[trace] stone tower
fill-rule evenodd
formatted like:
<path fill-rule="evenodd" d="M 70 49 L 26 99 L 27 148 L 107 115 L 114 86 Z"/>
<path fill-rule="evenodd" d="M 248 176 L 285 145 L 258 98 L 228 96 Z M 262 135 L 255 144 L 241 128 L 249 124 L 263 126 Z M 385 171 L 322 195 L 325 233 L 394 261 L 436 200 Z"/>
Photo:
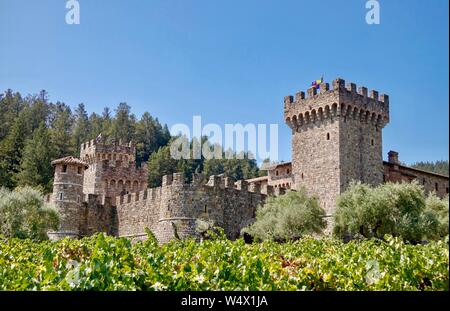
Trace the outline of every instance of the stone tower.
<path fill-rule="evenodd" d="M 55 240 L 66 237 L 76 238 L 79 236 L 80 224 L 80 219 L 82 218 L 83 194 L 83 182 L 84 172 L 88 165 L 84 162 L 78 159 L 71 157 L 65 157 L 51 162 L 55 169 L 54 177 L 53 190 L 51 201 L 59 211 L 61 217 L 58 231 L 47 233 L 50 239 Z"/>
<path fill-rule="evenodd" d="M 113 200 L 112 204 L 115 205 L 115 197 L 147 189 L 147 181 L 148 175 L 146 166 L 136 167 L 135 155 L 136 151 L 135 145 L 130 142 L 124 145 L 121 141 L 114 143 L 106 143 L 100 136 L 96 139 L 85 143 L 81 145 L 80 159 L 89 165 L 89 169 L 84 173 L 84 183 L 83 192 L 86 194 L 93 194 L 105 197 L 109 197 Z"/>
<path fill-rule="evenodd" d="M 314 88 L 308 89 L 306 97 L 304 92 L 298 92 L 295 97 L 287 95 L 284 100 L 284 120 L 292 130 L 292 171 L 295 187 L 304 186 L 309 194 L 317 195 L 321 205 L 330 217 L 334 213 L 336 198 L 341 193 L 345 191 L 351 181 L 357 180 L 374 185 L 383 183 L 382 136 L 382 130 L 389 121 L 389 99 L 387 95 L 379 96 L 377 91 L 371 90 L 369 95 L 366 87 L 357 88 L 354 82 L 345 87 L 345 81 L 341 79 L 334 79 L 331 90 L 328 83 L 322 83 L 319 91 Z"/>

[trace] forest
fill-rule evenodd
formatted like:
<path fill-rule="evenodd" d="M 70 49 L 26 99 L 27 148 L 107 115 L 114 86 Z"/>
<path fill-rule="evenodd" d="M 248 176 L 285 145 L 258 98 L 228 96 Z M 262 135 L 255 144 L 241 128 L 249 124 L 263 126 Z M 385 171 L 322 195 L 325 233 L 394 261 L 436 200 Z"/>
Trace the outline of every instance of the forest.
<path fill-rule="evenodd" d="M 37 187 L 46 192 L 51 192 L 53 176 L 52 160 L 70 155 L 78 158 L 81 144 L 102 134 L 108 140 L 132 141 L 136 146 L 136 165 L 149 165 L 149 187 L 159 186 L 163 175 L 179 172 L 183 172 L 187 179 L 195 172 L 208 175 L 225 173 L 236 180 L 256 177 L 261 174 L 256 161 L 246 154 L 243 159 L 236 157 L 230 160 L 214 159 L 185 159 L 175 160 L 170 157 L 169 142 L 173 139 L 166 124 L 162 123 L 148 112 L 143 113 L 139 118 L 133 114 L 130 105 L 121 101 L 114 110 L 106 106 L 101 113 L 89 113 L 83 103 L 78 104 L 73 111 L 70 105 L 59 101 L 53 102 L 49 101 L 49 95 L 44 89 L 38 94 L 24 96 L 18 92 L 9 89 L 0 95 L 0 187 L 11 189 L 21 186 Z"/>

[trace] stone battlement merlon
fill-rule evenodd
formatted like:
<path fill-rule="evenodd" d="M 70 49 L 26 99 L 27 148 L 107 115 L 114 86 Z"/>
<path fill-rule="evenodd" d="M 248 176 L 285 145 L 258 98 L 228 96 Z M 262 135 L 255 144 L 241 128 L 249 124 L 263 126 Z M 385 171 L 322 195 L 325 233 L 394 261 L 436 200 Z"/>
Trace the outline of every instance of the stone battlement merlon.
<path fill-rule="evenodd" d="M 336 118 L 341 116 L 350 117 L 364 121 L 370 121 L 380 127 L 384 127 L 389 121 L 389 96 L 385 94 L 379 95 L 378 91 L 374 90 L 368 91 L 367 87 L 359 87 L 354 83 L 349 83 L 346 87 L 345 80 L 338 78 L 333 81 L 331 90 L 328 83 L 321 83 L 319 91 L 312 87 L 308 89 L 306 97 L 304 92 L 298 92 L 295 97 L 289 95 L 284 98 L 284 117 L 287 124 L 292 128 L 297 128 L 304 124 L 328 118 Z"/>
<path fill-rule="evenodd" d="M 98 137 L 97 139 L 93 139 L 80 145 L 80 158 L 89 163 L 97 162 L 101 160 L 121 160 L 135 162 L 136 146 L 131 142 L 125 144 L 120 140 L 117 142 L 109 143 L 105 142 L 102 138 Z"/>
<path fill-rule="evenodd" d="M 117 196 L 116 199 L 116 204 L 119 205 L 147 200 L 148 199 L 155 198 L 155 192 L 161 192 L 164 188 L 169 187 L 180 186 L 187 189 L 200 189 L 200 188 L 213 190 L 214 189 L 232 189 L 239 191 L 257 194 L 270 195 L 278 193 L 285 193 L 285 188 L 277 188 L 278 192 L 273 186 L 266 186 L 263 190 L 261 187 L 251 184 L 249 185 L 247 181 L 243 180 L 235 182 L 232 178 L 224 176 L 213 175 L 209 177 L 208 181 L 200 183 L 198 181 L 198 176 L 194 175 L 191 183 L 186 182 L 182 173 L 175 173 L 170 175 L 164 175 L 162 178 L 162 184 L 160 187 L 148 188 L 146 190 Z"/>

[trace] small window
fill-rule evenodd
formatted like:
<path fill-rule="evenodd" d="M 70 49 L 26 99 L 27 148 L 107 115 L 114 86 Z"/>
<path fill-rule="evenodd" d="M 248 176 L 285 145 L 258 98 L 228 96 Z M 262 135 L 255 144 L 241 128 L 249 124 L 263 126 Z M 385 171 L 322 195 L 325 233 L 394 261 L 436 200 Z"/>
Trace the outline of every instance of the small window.
<path fill-rule="evenodd" d="M 304 174 L 302 172 L 301 174 L 301 178 L 303 181 L 304 177 Z"/>
<path fill-rule="evenodd" d="M 63 165 L 62 168 L 62 173 L 66 173 L 67 171 L 67 165 Z"/>
<path fill-rule="evenodd" d="M 287 169 L 287 174 L 290 174 L 290 169 Z"/>
<path fill-rule="evenodd" d="M 326 139 L 329 140 L 330 140 L 330 133 L 327 133 L 326 135 Z"/>
<path fill-rule="evenodd" d="M 82 173 L 82 167 L 78 167 L 77 170 L 78 170 L 77 172 L 80 176 Z"/>
<path fill-rule="evenodd" d="M 277 177 L 278 175 L 279 177 L 279 171 L 277 169 L 275 173 Z"/>
<path fill-rule="evenodd" d="M 371 139 L 371 145 L 374 146 L 374 139 Z"/>
<path fill-rule="evenodd" d="M 450 188 L 446 187 L 446 193 L 449 194 L 449 189 Z"/>
<path fill-rule="evenodd" d="M 383 182 L 386 182 L 386 176 L 387 175 L 383 174 Z"/>
<path fill-rule="evenodd" d="M 80 203 L 81 199 L 80 195 L 78 195 L 77 198 L 77 203 Z"/>
<path fill-rule="evenodd" d="M 426 183 L 426 179 L 424 177 L 422 180 L 422 184 L 425 185 Z"/>
<path fill-rule="evenodd" d="M 64 195 L 61 191 L 58 195 L 58 200 L 61 201 L 64 199 Z"/>
<path fill-rule="evenodd" d="M 208 205 L 204 205 L 204 213 L 208 213 L 207 206 Z"/>
<path fill-rule="evenodd" d="M 435 191 L 438 191 L 439 190 L 438 183 L 435 183 Z"/>

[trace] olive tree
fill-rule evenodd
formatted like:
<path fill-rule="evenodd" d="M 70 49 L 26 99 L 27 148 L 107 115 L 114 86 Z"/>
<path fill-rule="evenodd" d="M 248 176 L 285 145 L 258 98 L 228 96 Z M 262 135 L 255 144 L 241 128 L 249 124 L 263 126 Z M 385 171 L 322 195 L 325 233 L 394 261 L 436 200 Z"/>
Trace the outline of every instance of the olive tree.
<path fill-rule="evenodd" d="M 252 224 L 241 231 L 242 234 L 247 233 L 257 240 L 267 240 L 284 241 L 297 239 L 304 235 L 318 233 L 322 232 L 326 225 L 326 221 L 324 220 L 325 212 L 320 206 L 316 197 L 309 197 L 303 188 L 298 191 L 289 191 L 283 195 L 275 197 L 269 197 L 264 205 L 258 207 L 256 213 L 256 221 Z"/>
<path fill-rule="evenodd" d="M 375 237 L 378 238 L 383 238 L 385 234 L 402 237 L 404 240 L 417 242 L 425 238 L 431 238 L 435 237 L 439 226 L 439 220 L 435 211 L 431 208 L 427 208 L 427 202 L 435 202 L 435 199 L 427 199 L 423 187 L 416 182 L 410 183 L 387 183 L 374 187 L 358 182 L 352 182 L 347 191 L 339 196 L 337 202 L 337 208 L 334 217 L 334 234 L 340 237 L 348 236 L 352 237 L 361 236 L 367 238 Z"/>
<path fill-rule="evenodd" d="M 53 206 L 44 203 L 42 192 L 30 187 L 24 187 L 11 191 L 5 188 L 0 188 L 0 235 L 7 237 L 29 238 L 35 240 L 42 240 L 47 239 L 47 231 L 51 229 L 57 229 L 59 221 L 59 216 L 57 211 Z"/>

